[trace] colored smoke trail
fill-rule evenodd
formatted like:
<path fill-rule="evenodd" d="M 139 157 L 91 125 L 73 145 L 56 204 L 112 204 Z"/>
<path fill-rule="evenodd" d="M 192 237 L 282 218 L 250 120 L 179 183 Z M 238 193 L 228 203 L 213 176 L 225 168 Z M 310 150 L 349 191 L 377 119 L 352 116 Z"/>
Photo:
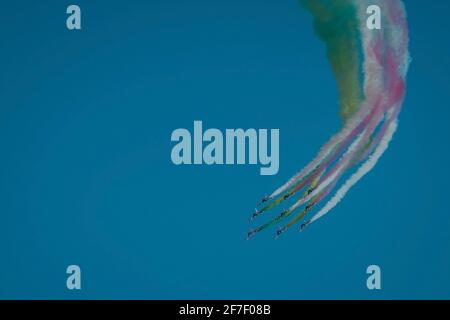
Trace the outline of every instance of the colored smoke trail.
<path fill-rule="evenodd" d="M 313 217 L 302 224 L 300 230 L 322 217 L 335 207 L 361 178 L 371 171 L 388 147 L 398 126 L 398 119 L 405 93 L 405 80 L 410 60 L 408 46 L 409 42 L 405 8 L 401 0 L 300 0 L 301 4 L 313 15 L 315 32 L 326 45 L 326 52 L 338 87 L 340 106 L 340 114 L 343 121 L 343 127 L 320 150 L 317 156 L 303 169 L 261 202 L 265 204 L 252 215 L 253 219 L 274 208 L 303 191 L 290 207 L 268 222 L 248 232 L 248 238 L 261 231 L 290 217 L 297 210 L 301 210 L 277 232 L 277 236 L 295 225 L 337 188 L 336 192 L 326 204 Z M 381 10 L 381 29 L 371 29 L 367 27 L 368 9 L 372 5 L 377 5 Z M 343 184 L 340 180 L 343 176 L 355 167 L 358 163 L 363 163 Z"/>

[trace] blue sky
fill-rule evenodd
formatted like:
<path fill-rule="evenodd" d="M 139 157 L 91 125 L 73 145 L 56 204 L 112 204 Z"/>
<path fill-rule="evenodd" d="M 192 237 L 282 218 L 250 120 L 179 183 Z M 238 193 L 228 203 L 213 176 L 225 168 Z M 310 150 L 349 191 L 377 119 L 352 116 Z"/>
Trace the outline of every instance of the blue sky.
<path fill-rule="evenodd" d="M 311 17 L 293 0 L 231 0 L 153 1 L 77 1 L 82 10 L 82 31 L 68 31 L 65 26 L 67 2 L 61 1 L 17 1 L 0 4 L 2 50 L 0 54 L 0 195 L 0 298 L 203 298 L 370 299 L 425 298 L 450 298 L 450 221 L 447 185 L 449 178 L 449 151 L 450 46 L 447 42 L 450 21 L 446 18 L 450 4 L 444 1 L 406 1 L 410 30 L 412 63 L 408 79 L 408 91 L 398 130 L 391 147 L 375 169 L 361 181 L 332 213 L 302 234 L 291 232 L 274 242 L 271 231 L 244 242 L 249 217 L 256 201 L 301 169 L 340 125 L 335 84 L 320 41 L 314 37 Z M 280 128 L 280 170 L 277 176 L 261 177 L 257 166 L 174 166 L 170 159 L 170 133 L 177 128 L 192 128 L 193 120 L 202 120 L 206 128 Z M 82 291 L 67 291 L 65 268 L 72 263 L 82 267 Z M 366 267 L 374 263 L 382 268 L 382 291 L 366 290 Z"/>

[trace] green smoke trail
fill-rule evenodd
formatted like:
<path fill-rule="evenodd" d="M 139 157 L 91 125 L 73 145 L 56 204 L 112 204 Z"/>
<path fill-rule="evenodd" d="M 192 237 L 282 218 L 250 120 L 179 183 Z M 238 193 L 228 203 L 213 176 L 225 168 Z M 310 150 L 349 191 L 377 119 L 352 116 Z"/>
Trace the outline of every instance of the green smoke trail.
<path fill-rule="evenodd" d="M 302 5 L 313 14 L 315 31 L 321 40 L 326 44 L 327 52 L 327 56 L 331 64 L 336 79 L 340 97 L 340 115 L 344 122 L 348 120 L 358 109 L 363 96 L 361 82 L 361 67 L 360 54 L 361 48 L 359 26 L 354 0 L 299 0 Z"/>

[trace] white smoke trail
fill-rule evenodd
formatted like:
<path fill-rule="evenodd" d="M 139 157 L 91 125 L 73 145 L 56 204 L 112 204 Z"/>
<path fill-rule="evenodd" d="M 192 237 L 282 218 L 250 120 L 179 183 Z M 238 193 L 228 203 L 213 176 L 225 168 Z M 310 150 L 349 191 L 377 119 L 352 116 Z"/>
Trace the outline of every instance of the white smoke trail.
<path fill-rule="evenodd" d="M 373 119 L 370 120 L 365 129 L 358 138 L 348 149 L 345 153 L 334 166 L 335 167 L 331 170 L 335 170 L 339 175 L 335 175 L 337 180 L 348 168 L 355 159 L 356 156 L 367 142 L 369 138 L 374 132 L 379 124 L 384 119 L 383 106 L 378 107 L 382 111 L 377 111 Z M 325 182 L 322 182 L 318 185 L 320 185 Z"/>
<path fill-rule="evenodd" d="M 390 142 L 398 126 L 398 121 L 394 119 L 389 126 L 383 138 L 378 146 L 374 152 L 369 158 L 344 184 L 320 211 L 313 216 L 309 222 L 311 223 L 319 219 L 325 215 L 331 210 L 343 199 L 346 194 L 351 188 L 354 185 L 363 177 L 369 172 L 371 171 L 385 151 L 387 150 Z"/>
<path fill-rule="evenodd" d="M 289 208 L 290 211 L 294 210 L 303 204 L 309 201 L 324 190 L 326 187 L 336 180 L 340 176 L 343 169 L 344 168 L 339 168 L 341 169 L 337 170 L 325 180 L 312 192 L 306 197 L 299 200 Z M 343 158 L 347 156 L 348 154 L 353 153 L 361 141 L 364 135 L 365 135 L 365 131 L 363 131 L 352 143 L 342 157 Z"/>
<path fill-rule="evenodd" d="M 399 104 L 389 108 L 385 121 L 389 121 L 389 125 L 383 137 L 373 153 L 368 159 L 341 187 L 322 209 L 313 216 L 309 222 L 309 224 L 319 219 L 325 215 L 337 205 L 345 196 L 350 189 L 362 178 L 373 169 L 380 158 L 388 148 L 398 126 L 397 116 L 402 103 L 402 100 Z M 403 79 L 406 75 L 410 60 L 407 47 L 408 43 L 408 39 L 403 36 L 407 29 L 395 27 L 391 27 L 389 23 L 385 31 L 384 36 L 386 37 L 390 47 L 395 49 L 397 62 L 399 65 L 399 73 Z M 366 78 L 365 91 L 369 92 L 375 89 L 376 91 L 382 84 L 382 78 L 372 77 L 368 77 L 368 75 L 375 75 L 380 72 L 379 68 L 382 67 L 379 63 L 374 63 L 376 59 L 366 60 L 365 69 Z M 370 32 L 363 23 L 360 27 L 365 48 L 366 56 L 370 56 L 374 53 L 369 49 L 374 39 L 372 38 L 375 33 Z M 356 1 L 360 6 L 360 15 L 364 15 L 367 1 Z M 403 15 L 402 19 L 405 19 L 405 12 L 404 7 L 401 1 L 395 1 L 395 4 L 399 6 Z M 390 20 L 399 19 L 398 15 L 397 17 L 389 17 Z M 390 4 L 394 5 L 394 1 Z"/>
<path fill-rule="evenodd" d="M 360 17 L 360 31 L 362 35 L 362 45 L 364 54 L 364 67 L 363 71 L 365 76 L 364 81 L 364 89 L 366 97 L 371 97 L 375 96 L 382 91 L 383 85 L 383 67 L 373 53 L 372 49 L 374 43 L 379 35 L 373 32 L 366 27 L 366 18 L 367 0 L 363 1 L 359 0 L 354 2 L 358 9 L 358 14 Z M 269 197 L 269 200 L 279 195 L 285 191 L 307 175 L 319 165 L 330 153 L 336 145 L 342 142 L 370 113 L 374 106 L 373 101 L 366 101 L 361 104 L 359 109 L 353 117 L 348 120 L 344 127 L 327 142 L 320 150 L 316 157 L 304 168 L 290 179 L 283 185 L 274 191 Z"/>

